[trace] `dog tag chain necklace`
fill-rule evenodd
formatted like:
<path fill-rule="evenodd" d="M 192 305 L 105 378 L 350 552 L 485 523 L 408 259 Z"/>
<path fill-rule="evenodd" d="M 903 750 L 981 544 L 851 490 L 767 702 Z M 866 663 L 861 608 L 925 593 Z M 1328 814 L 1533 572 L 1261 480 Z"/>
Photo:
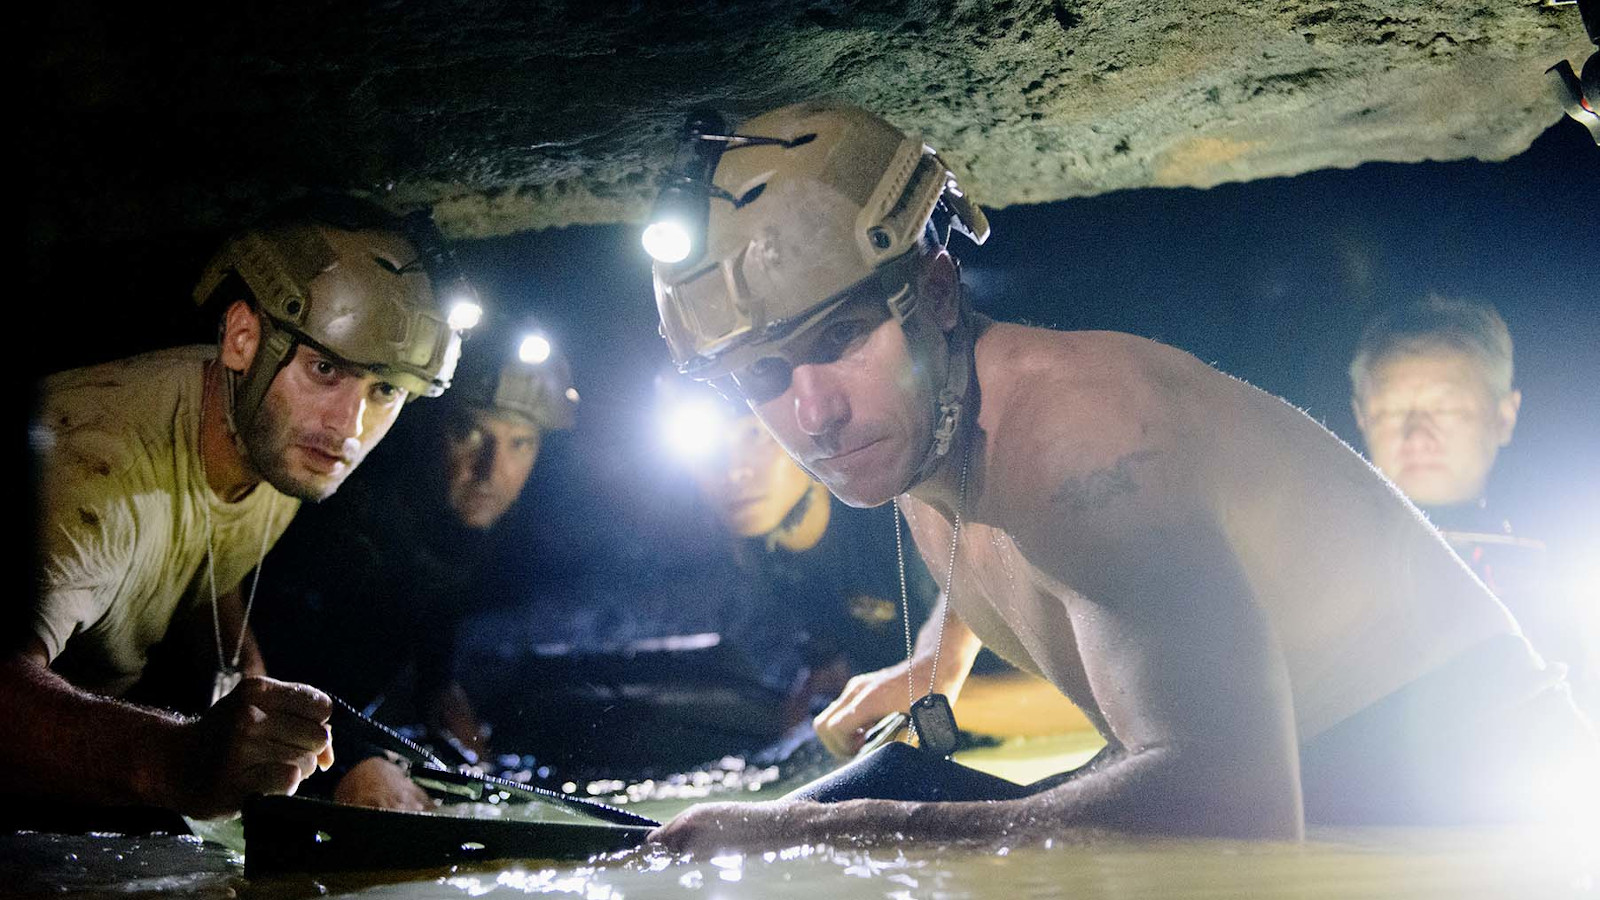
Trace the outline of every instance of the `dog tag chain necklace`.
<path fill-rule="evenodd" d="M 244 677 L 239 665 L 248 629 L 248 623 L 274 523 L 275 508 L 269 503 L 258 563 L 253 574 L 249 596 L 244 609 L 238 637 L 231 656 L 226 653 L 223 641 L 214 568 L 214 528 L 211 510 L 210 496 L 202 496 L 206 533 L 206 565 L 218 666 L 214 679 L 211 701 L 213 705 L 233 690 Z M 203 444 L 209 378 L 203 377 L 200 405 L 200 423 L 201 445 L 198 449 L 202 479 L 207 495 L 210 491 Z M 203 370 L 208 376 L 210 369 Z"/>
<path fill-rule="evenodd" d="M 957 727 L 948 697 L 936 691 L 936 679 L 946 622 L 950 616 L 951 594 L 958 544 L 965 512 L 971 451 L 969 446 L 964 452 L 943 591 L 944 605 L 938 628 L 927 693 L 917 700 L 910 662 L 913 656 L 908 595 L 906 583 L 903 541 L 900 521 L 903 516 L 898 497 L 894 501 L 897 557 L 907 653 L 909 714 L 911 725 L 921 747 L 941 757 L 949 756 L 956 747 Z"/>

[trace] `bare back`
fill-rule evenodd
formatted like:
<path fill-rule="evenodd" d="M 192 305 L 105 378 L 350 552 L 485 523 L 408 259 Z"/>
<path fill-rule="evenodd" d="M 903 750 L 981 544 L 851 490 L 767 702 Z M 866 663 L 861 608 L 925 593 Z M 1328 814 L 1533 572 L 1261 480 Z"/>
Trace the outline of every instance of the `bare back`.
<path fill-rule="evenodd" d="M 1117 718 L 1142 721 L 1222 715 L 1228 699 L 1202 694 L 1235 690 L 1238 682 L 1277 681 L 1292 704 L 1294 733 L 1304 742 L 1493 635 L 1517 630 L 1507 613 L 1388 482 L 1331 433 L 1286 403 L 1161 344 L 1114 333 L 1062 333 L 997 324 L 984 332 L 977 349 L 983 443 L 973 456 L 974 483 L 959 551 L 952 607 L 988 647 L 1056 684 L 1116 741 L 1144 731 Z M 908 504 L 916 541 L 931 565 L 942 569 L 951 526 L 924 503 Z M 1252 662 L 1224 662 L 1236 634 L 1261 634 Z M 1154 681 L 1161 687 L 1135 700 L 1124 694 Z"/>

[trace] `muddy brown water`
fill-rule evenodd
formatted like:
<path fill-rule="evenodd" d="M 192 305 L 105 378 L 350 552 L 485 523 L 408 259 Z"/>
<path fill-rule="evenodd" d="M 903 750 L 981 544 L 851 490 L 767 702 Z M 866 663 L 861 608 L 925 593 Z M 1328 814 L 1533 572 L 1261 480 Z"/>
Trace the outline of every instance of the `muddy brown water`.
<path fill-rule="evenodd" d="M 140 838 L 19 834 L 0 837 L 0 895 L 142 898 L 157 900 L 238 897 L 272 900 L 320 896 L 421 900 L 550 895 L 599 900 L 678 898 L 685 900 L 740 900 L 746 898 L 882 898 L 886 900 L 1034 900 L 1038 898 L 1213 900 L 1217 898 L 1372 898 L 1378 900 L 1409 898 L 1589 898 L 1600 896 L 1600 830 L 1521 828 L 1375 828 L 1313 829 L 1301 844 L 1096 836 L 992 842 L 984 845 L 916 846 L 885 843 L 869 846 L 804 845 L 783 850 L 686 859 L 639 850 L 577 864 L 526 860 L 444 870 L 244 879 L 242 855 L 198 838 Z M 1061 738 L 1021 742 L 967 754 L 964 761 L 1023 781 L 1083 759 L 1095 749 L 1083 739 Z M 635 804 L 635 808 L 662 818 L 688 803 Z"/>

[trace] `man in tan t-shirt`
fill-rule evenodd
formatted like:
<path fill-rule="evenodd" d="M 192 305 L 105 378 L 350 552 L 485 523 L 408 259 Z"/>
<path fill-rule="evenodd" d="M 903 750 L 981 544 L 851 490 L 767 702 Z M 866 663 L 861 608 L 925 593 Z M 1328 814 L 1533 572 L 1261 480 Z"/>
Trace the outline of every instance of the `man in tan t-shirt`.
<path fill-rule="evenodd" d="M 1294 840 L 1309 822 L 1461 824 L 1587 810 L 1600 750 L 1560 678 L 1529 649 L 1511 617 L 1402 497 L 1356 454 L 1302 412 L 1177 350 L 1126 334 L 1056 331 L 990 322 L 972 311 L 945 240 L 956 229 L 981 243 L 988 224 L 923 141 L 858 108 L 809 102 L 760 115 L 732 133 L 717 123 L 683 160 L 709 161 L 662 195 L 709 198 L 710 215 L 686 241 L 659 240 L 655 282 L 664 335 L 681 370 L 738 392 L 791 455 L 849 505 L 899 504 L 928 568 L 948 579 L 949 624 L 930 628 L 906 679 L 870 681 L 817 721 L 832 746 L 856 747 L 866 726 L 924 692 L 912 709 L 929 743 L 952 746 L 954 728 L 935 695 L 957 693 L 979 642 L 1056 686 L 1093 721 L 1108 746 L 1092 763 L 1020 795 L 995 785 L 969 792 L 933 749 L 870 756 L 815 800 L 699 806 L 652 835 L 672 848 L 701 850 L 858 837 L 884 841 L 1044 837 L 1082 828 Z M 913 766 L 871 769 L 881 759 L 915 761 Z"/>
<path fill-rule="evenodd" d="M 0 718 L 15 724 L 0 745 L 0 791 L 32 800 L 163 807 L 201 818 L 234 811 L 250 793 L 292 793 L 303 776 L 331 763 L 328 697 L 313 688 L 266 679 L 250 635 L 240 585 L 288 523 L 301 500 L 318 501 L 332 494 L 390 427 L 409 396 L 438 394 L 447 386 L 460 346 L 455 324 L 446 319 L 421 260 L 436 233 L 418 218 L 400 222 L 362 204 L 338 202 L 269 220 L 231 239 L 213 259 L 196 291 L 197 301 L 223 306 L 219 347 L 163 351 L 52 376 L 45 382 L 33 437 L 41 457 L 38 588 L 28 635 L 0 664 Z M 182 616 L 207 618 L 205 654 L 216 656 L 218 703 L 192 720 L 115 700 L 140 677 L 149 649 Z"/>

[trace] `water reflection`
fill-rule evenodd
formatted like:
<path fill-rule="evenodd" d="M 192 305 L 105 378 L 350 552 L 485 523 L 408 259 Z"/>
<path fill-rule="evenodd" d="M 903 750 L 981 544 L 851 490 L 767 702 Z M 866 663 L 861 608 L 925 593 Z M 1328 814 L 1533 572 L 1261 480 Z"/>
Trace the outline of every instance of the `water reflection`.
<path fill-rule="evenodd" d="M 1596 894 L 1595 836 L 1513 829 L 1349 829 L 1319 832 L 1302 845 L 1208 841 L 1140 840 L 1101 835 L 1072 839 L 1055 838 L 1037 844 L 908 848 L 877 846 L 835 847 L 808 845 L 757 854 L 730 853 L 699 861 L 640 851 L 566 867 L 511 866 L 477 871 L 458 870 L 430 879 L 368 887 L 334 895 L 449 900 L 480 896 L 562 895 L 604 900 L 632 897 L 720 900 L 797 897 L 976 900 L 1192 898 L 1538 898 L 1592 897 Z M 248 892 L 271 891 L 271 884 L 258 883 Z"/>
<path fill-rule="evenodd" d="M 760 853 L 727 853 L 700 860 L 640 850 L 591 860 L 581 865 L 504 864 L 439 872 L 377 873 L 313 880 L 303 876 L 243 881 L 238 856 L 190 838 L 67 837 L 21 834 L 7 837 L 0 860 L 6 891 L 184 900 L 240 895 L 247 900 L 285 900 L 319 895 L 417 900 L 554 895 L 599 900 L 682 898 L 690 900 L 731 900 L 797 897 L 970 900 L 1201 898 L 1452 898 L 1575 898 L 1596 896 L 1598 834 L 1534 829 L 1364 829 L 1316 830 L 1304 844 L 1126 838 L 1102 834 L 1019 843 L 930 847 L 805 845 Z"/>
<path fill-rule="evenodd" d="M 0 896 L 99 896 L 169 898 L 204 900 L 234 897 L 243 885 L 243 859 L 239 854 L 189 836 L 128 837 L 97 835 L 67 836 L 23 832 L 0 835 Z"/>

